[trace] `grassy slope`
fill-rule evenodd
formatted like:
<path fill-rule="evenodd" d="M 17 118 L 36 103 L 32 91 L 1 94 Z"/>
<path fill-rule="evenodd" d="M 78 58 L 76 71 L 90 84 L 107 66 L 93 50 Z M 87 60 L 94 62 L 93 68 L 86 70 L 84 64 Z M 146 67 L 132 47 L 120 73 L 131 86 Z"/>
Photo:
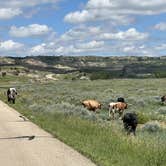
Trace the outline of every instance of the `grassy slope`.
<path fill-rule="evenodd" d="M 119 96 L 124 96 L 132 105 L 128 110 L 140 111 L 147 114 L 148 116 L 152 116 L 160 106 L 158 98 L 165 90 L 165 79 L 155 80 L 116 80 L 104 81 L 100 80 L 95 82 L 87 81 L 76 81 L 60 82 L 44 84 L 36 84 L 28 85 L 26 78 L 21 79 L 12 77 L 14 78 L 6 78 L 0 81 L 1 98 L 6 101 L 4 94 L 4 92 L 7 86 L 17 85 L 20 94 L 14 107 L 34 122 L 57 137 L 61 140 L 70 145 L 82 153 L 89 157 L 99 165 L 106 166 L 127 166 L 131 165 L 138 166 L 165 166 L 166 160 L 165 131 L 151 134 L 142 132 L 139 128 L 137 138 L 134 139 L 126 137 L 122 129 L 122 126 L 120 122 L 111 123 L 106 121 L 107 113 L 106 111 L 108 102 Z M 80 106 L 80 101 L 86 98 L 96 98 L 104 104 L 103 108 L 100 114 L 95 115 L 87 111 Z M 160 115 L 155 115 L 155 117 L 161 119 Z"/>

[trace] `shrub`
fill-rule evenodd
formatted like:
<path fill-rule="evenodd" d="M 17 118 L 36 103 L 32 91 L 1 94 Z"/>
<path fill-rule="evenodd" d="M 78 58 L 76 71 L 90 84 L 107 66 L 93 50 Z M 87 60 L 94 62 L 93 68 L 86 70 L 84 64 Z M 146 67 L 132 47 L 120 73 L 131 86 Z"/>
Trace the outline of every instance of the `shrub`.
<path fill-rule="evenodd" d="M 37 112 L 41 112 L 45 111 L 45 107 L 41 105 L 35 103 L 31 105 L 30 104 L 29 108 L 34 111 Z"/>
<path fill-rule="evenodd" d="M 138 100 L 137 100 L 136 104 L 142 107 L 146 106 L 145 105 L 145 101 L 142 99 Z"/>
<path fill-rule="evenodd" d="M 138 114 L 137 112 L 138 122 L 139 124 L 143 124 L 149 121 L 151 119 L 148 117 L 149 116 L 143 113 L 139 112 Z"/>
<path fill-rule="evenodd" d="M 143 126 L 142 130 L 145 131 L 152 132 L 156 132 L 161 130 L 160 126 L 158 122 L 148 122 Z"/>
<path fill-rule="evenodd" d="M 157 111 L 157 113 L 164 115 L 166 115 L 166 107 L 160 107 Z"/>
<path fill-rule="evenodd" d="M 71 115 L 88 116 L 90 115 L 90 113 L 87 109 L 80 106 L 75 106 L 74 104 L 66 103 L 68 102 L 63 102 L 61 103 L 55 104 L 55 107 L 53 111 L 56 110 L 59 112 L 60 112 Z"/>

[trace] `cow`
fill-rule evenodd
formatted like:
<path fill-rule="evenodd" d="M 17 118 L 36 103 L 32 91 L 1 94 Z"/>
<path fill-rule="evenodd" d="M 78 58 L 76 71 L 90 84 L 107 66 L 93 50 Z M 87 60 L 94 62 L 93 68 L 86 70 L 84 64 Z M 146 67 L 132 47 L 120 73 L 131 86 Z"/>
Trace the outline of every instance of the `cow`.
<path fill-rule="evenodd" d="M 8 102 L 13 102 L 11 103 L 15 104 L 15 100 L 17 93 L 17 92 L 15 88 L 9 88 L 7 91 L 7 96 Z"/>
<path fill-rule="evenodd" d="M 117 102 L 121 102 L 125 103 L 125 99 L 123 97 L 119 97 L 118 99 L 117 97 Z"/>
<path fill-rule="evenodd" d="M 83 106 L 87 108 L 87 109 L 91 111 L 96 112 L 97 109 L 101 109 L 101 105 L 98 101 L 94 100 L 84 100 L 82 103 Z"/>
<path fill-rule="evenodd" d="M 133 133 L 135 137 L 136 133 L 136 129 L 138 122 L 138 118 L 136 114 L 134 113 L 125 113 L 122 119 L 124 127 L 124 128 L 127 132 L 127 136 L 128 135 L 132 133 Z"/>
<path fill-rule="evenodd" d="M 161 101 L 163 105 L 166 101 L 166 95 L 165 95 L 161 97 Z"/>
<path fill-rule="evenodd" d="M 109 117 L 110 119 L 112 113 L 112 119 L 114 119 L 115 113 L 118 112 L 119 113 L 119 117 L 122 118 L 123 113 L 126 108 L 127 110 L 127 104 L 122 102 L 113 102 L 109 103 L 108 107 L 109 105 Z"/>

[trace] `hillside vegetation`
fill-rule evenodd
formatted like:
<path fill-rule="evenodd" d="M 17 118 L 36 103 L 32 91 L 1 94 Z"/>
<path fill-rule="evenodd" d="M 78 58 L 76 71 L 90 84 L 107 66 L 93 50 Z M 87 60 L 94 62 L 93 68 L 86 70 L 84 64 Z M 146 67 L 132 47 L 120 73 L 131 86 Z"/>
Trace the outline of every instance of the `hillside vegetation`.
<path fill-rule="evenodd" d="M 79 72 L 81 76 L 83 75 L 89 77 L 93 80 L 98 79 L 122 78 L 161 78 L 166 77 L 166 57 L 111 57 L 107 57 L 85 56 L 79 57 L 55 56 L 36 56 L 38 57 L 33 57 L 15 58 L 17 57 L 0 58 L 0 66 L 20 66 L 28 69 L 29 70 L 35 70 L 45 72 L 52 72 L 55 74 L 60 74 L 73 73 L 75 76 L 75 72 Z"/>

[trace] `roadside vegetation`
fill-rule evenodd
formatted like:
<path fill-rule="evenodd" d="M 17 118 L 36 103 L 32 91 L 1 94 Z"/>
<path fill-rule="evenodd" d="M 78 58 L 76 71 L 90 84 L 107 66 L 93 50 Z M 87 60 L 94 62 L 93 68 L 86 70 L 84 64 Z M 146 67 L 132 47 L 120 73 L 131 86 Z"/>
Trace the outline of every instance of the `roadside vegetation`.
<path fill-rule="evenodd" d="M 73 80 L 50 81 L 46 83 L 36 82 L 32 82 L 27 77 L 8 76 L 1 78 L 0 87 L 0 98 L 7 103 L 5 94 L 7 87 L 15 86 L 18 90 L 19 95 L 16 100 L 16 104 L 11 106 L 44 129 L 51 133 L 56 137 L 88 157 L 98 165 L 103 166 L 127 166 L 131 165 L 136 166 L 165 166 L 166 160 L 166 130 L 165 126 L 166 120 L 166 110 L 160 101 L 160 97 L 166 93 L 166 79 L 123 79 L 101 80 L 94 81 L 86 80 Z M 123 124 L 120 120 L 110 121 L 108 119 L 108 103 L 112 101 L 116 101 L 117 97 L 124 97 L 129 106 L 129 108 L 125 111 L 132 112 L 137 112 L 139 119 L 139 124 L 136 138 L 127 136 L 123 128 Z M 96 114 L 87 110 L 81 105 L 81 101 L 86 99 L 95 99 L 102 103 L 102 109 Z"/>

